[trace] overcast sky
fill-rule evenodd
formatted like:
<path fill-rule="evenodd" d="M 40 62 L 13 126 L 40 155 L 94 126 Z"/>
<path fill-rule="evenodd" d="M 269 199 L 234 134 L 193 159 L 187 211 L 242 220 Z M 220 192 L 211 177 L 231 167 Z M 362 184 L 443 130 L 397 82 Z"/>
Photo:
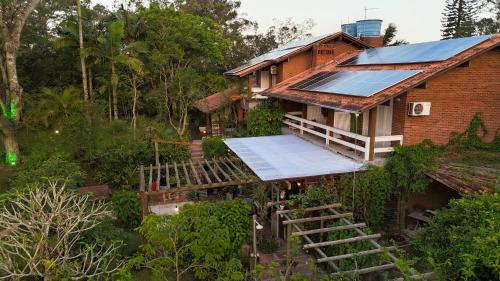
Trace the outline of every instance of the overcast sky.
<path fill-rule="evenodd" d="M 297 22 L 312 18 L 316 24 L 312 31 L 313 35 L 319 35 L 339 31 L 341 23 L 351 22 L 364 18 L 364 8 L 376 8 L 367 11 L 367 18 L 377 18 L 383 20 L 383 29 L 389 23 L 394 22 L 399 28 L 398 38 L 404 39 L 413 43 L 440 39 L 441 21 L 445 0 L 328 0 L 241 0 L 242 4 L 239 12 L 247 18 L 258 22 L 260 31 L 265 31 L 273 22 L 273 18 L 284 19 L 291 17 Z M 102 3 L 111 8 L 115 1 L 120 3 L 127 0 L 91 0 L 95 3 Z"/>

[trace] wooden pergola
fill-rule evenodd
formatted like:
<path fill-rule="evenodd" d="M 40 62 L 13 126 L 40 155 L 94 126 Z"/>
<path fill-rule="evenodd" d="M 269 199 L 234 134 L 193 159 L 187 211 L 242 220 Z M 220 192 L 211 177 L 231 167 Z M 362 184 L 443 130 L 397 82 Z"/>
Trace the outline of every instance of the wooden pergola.
<path fill-rule="evenodd" d="M 208 189 L 229 187 L 255 183 L 260 181 L 244 164 L 240 159 L 226 157 L 217 159 L 192 162 L 192 160 L 168 163 L 157 165 L 149 165 L 149 167 L 140 166 L 139 170 L 140 184 L 140 190 L 139 194 L 143 211 L 143 215 L 147 213 L 147 209 L 149 202 L 149 197 L 155 197 L 162 196 L 164 200 L 175 194 Z M 153 181 L 156 181 L 156 190 L 153 190 Z"/>
<path fill-rule="evenodd" d="M 352 223 L 349 219 L 353 214 L 349 212 L 343 213 L 337 210 L 342 204 L 334 204 L 312 207 L 304 209 L 306 217 L 293 219 L 290 214 L 295 210 L 276 210 L 276 216 L 277 222 L 276 237 L 278 237 L 280 218 L 283 218 L 282 223 L 286 227 L 284 236 L 287 241 L 291 235 L 301 237 L 304 243 L 303 248 L 305 250 L 313 249 L 317 254 L 316 263 L 327 263 L 333 270 L 332 277 L 339 276 L 346 274 L 363 274 L 377 272 L 396 268 L 395 262 L 399 259 L 389 251 L 396 249 L 396 246 L 384 247 L 374 240 L 381 237 L 381 233 L 369 234 L 365 233 L 362 229 L 367 225 L 364 223 Z M 374 266 L 346 271 L 342 271 L 337 263 L 342 260 L 378 254 L 386 253 L 391 261 Z M 330 256 L 325 253 L 324 248 L 344 244 L 357 242 L 359 241 L 368 241 L 371 247 L 357 252 Z M 320 235 L 319 241 L 314 241 L 310 235 L 343 231 L 345 230 L 353 230 L 358 235 L 337 240 L 323 241 L 323 235 Z M 418 274 L 416 270 L 410 267 L 409 270 L 411 280 L 425 280 L 431 277 L 433 273 Z M 305 229 L 305 224 L 311 222 L 320 222 L 320 227 L 311 229 Z M 341 225 L 335 226 L 325 227 L 325 222 L 334 220 L 340 221 Z M 311 215 L 314 211 L 321 211 L 323 214 L 315 216 Z"/>

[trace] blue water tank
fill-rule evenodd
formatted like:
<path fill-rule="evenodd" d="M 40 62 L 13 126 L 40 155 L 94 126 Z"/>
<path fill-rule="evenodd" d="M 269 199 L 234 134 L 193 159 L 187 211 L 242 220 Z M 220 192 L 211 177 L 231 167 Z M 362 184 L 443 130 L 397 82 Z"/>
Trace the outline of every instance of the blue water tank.
<path fill-rule="evenodd" d="M 343 32 L 355 37 L 357 36 L 357 24 L 355 23 L 348 23 L 346 24 L 342 24 L 341 27 L 342 32 Z"/>
<path fill-rule="evenodd" d="M 381 30 L 382 20 L 376 19 L 369 19 L 365 20 L 360 20 L 356 21 L 357 29 L 357 36 L 362 37 L 360 36 L 371 37 L 376 37 L 380 36 L 381 32 Z"/>

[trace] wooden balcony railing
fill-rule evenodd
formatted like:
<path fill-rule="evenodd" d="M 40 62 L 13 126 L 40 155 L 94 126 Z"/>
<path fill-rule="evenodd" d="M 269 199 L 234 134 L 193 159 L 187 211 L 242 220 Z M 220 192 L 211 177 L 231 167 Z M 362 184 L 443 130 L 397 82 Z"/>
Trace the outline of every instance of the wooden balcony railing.
<path fill-rule="evenodd" d="M 317 136 L 325 140 L 325 144 L 328 145 L 332 142 L 355 150 L 363 153 L 364 157 L 364 160 L 369 161 L 370 143 L 370 137 L 346 131 L 309 120 L 295 116 L 297 112 L 289 112 L 292 114 L 285 114 L 282 122 L 290 127 L 299 130 L 300 134 L 304 134 L 304 132 Z M 403 135 L 396 135 L 392 136 L 375 136 L 375 145 L 374 154 L 394 151 L 394 147 L 377 147 L 376 143 L 385 142 L 397 142 L 402 145 Z"/>

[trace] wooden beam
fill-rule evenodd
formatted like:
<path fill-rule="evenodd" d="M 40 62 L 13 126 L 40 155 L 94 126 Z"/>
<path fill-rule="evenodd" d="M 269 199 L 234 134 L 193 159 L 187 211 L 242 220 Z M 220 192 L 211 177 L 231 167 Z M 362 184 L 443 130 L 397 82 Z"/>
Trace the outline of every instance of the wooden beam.
<path fill-rule="evenodd" d="M 327 255 L 323 252 L 321 248 L 314 248 L 314 251 L 316 251 L 320 257 L 325 258 L 323 257 L 327 257 Z M 340 268 L 332 262 L 328 262 L 328 263 L 335 271 L 339 272 L 340 270 Z M 309 243 L 313 243 L 309 236 L 306 235 L 301 237 Z M 292 224 L 295 229 L 299 232 L 303 230 L 296 224 Z M 291 220 L 290 216 L 287 214 L 283 214 L 283 215 L 287 220 Z"/>
<path fill-rule="evenodd" d="M 189 174 L 186 168 L 186 165 L 184 161 L 182 161 L 182 166 L 186 177 L 187 185 L 190 186 L 192 185 L 191 182 Z"/>
<path fill-rule="evenodd" d="M 377 116 L 377 107 L 375 107 L 369 110 L 369 120 L 368 133 L 370 138 L 369 155 L 369 161 L 373 161 L 375 156 L 375 145 Z"/>
<path fill-rule="evenodd" d="M 231 181 L 233 179 L 218 165 L 217 161 L 214 160 L 214 164 L 215 168 L 219 170 L 227 180 Z"/>
<path fill-rule="evenodd" d="M 235 179 L 240 180 L 242 179 L 240 177 L 224 162 L 226 161 L 220 161 L 220 163 L 221 163 L 225 166 Z"/>
<path fill-rule="evenodd" d="M 157 167 L 157 189 L 160 189 L 160 185 L 161 169 L 161 165 L 157 165 L 158 169 Z"/>
<path fill-rule="evenodd" d="M 142 164 L 140 167 L 140 191 L 145 191 L 145 182 L 144 167 Z"/>
<path fill-rule="evenodd" d="M 338 219 L 341 218 L 352 217 L 353 214 L 351 213 L 343 213 L 345 214 L 331 215 L 322 216 L 306 218 L 295 219 L 283 221 L 283 223 L 284 225 L 289 224 L 302 223 L 306 222 L 310 222 L 324 220 Z"/>
<path fill-rule="evenodd" d="M 333 204 L 325 205 L 321 206 L 305 208 L 305 210 L 306 212 L 311 211 L 315 211 L 327 209 L 334 208 L 338 208 L 342 206 L 342 204 L 338 203 Z M 289 213 L 295 210 L 281 210 L 277 211 L 278 214 L 282 214 Z"/>
<path fill-rule="evenodd" d="M 149 180 L 148 191 L 151 191 L 152 189 L 152 174 L 153 168 L 151 164 L 150 163 L 149 172 Z"/>
<path fill-rule="evenodd" d="M 194 175 L 197 183 L 198 185 L 202 184 L 202 183 L 198 174 L 193 164 L 192 160 L 189 160 L 189 164 Z"/>
<path fill-rule="evenodd" d="M 205 162 L 207 166 L 208 166 L 210 171 L 211 171 L 218 182 L 222 182 L 222 181 L 219 177 L 216 172 L 210 165 L 206 159 L 205 158 Z"/>
<path fill-rule="evenodd" d="M 239 167 L 228 158 L 226 157 L 224 158 L 232 167 L 233 165 L 233 168 L 237 170 L 244 178 L 247 178 L 248 176 L 247 174 L 242 171 L 242 170 L 238 168 Z"/>
<path fill-rule="evenodd" d="M 211 184 L 212 182 L 205 169 L 203 165 L 199 160 L 198 163 L 198 164 L 200 168 L 201 169 L 204 176 L 208 183 Z"/>
<path fill-rule="evenodd" d="M 166 176 L 167 188 L 170 189 L 171 187 L 170 180 L 169 167 L 168 163 L 165 163 Z"/>
<path fill-rule="evenodd" d="M 180 188 L 181 185 L 179 176 L 178 171 L 177 164 L 178 163 L 174 162 L 174 168 L 176 180 L 176 187 L 179 188 Z"/>
<path fill-rule="evenodd" d="M 358 224 L 346 225 L 338 226 L 319 229 L 308 230 L 300 232 L 295 232 L 294 235 L 299 236 L 303 235 L 307 235 L 321 233 L 331 232 L 343 230 L 347 230 L 357 228 L 366 227 L 366 223 L 356 223 Z"/>
<path fill-rule="evenodd" d="M 332 241 L 328 241 L 317 243 L 308 244 L 304 245 L 303 249 L 308 249 L 318 247 L 323 247 L 335 245 L 343 244 L 366 240 L 380 238 L 382 234 L 372 234 L 370 235 L 360 236 L 349 238 L 336 240 Z"/>
<path fill-rule="evenodd" d="M 393 250 L 397 248 L 395 246 L 391 246 L 391 247 L 375 249 L 353 253 L 340 255 L 328 257 L 326 258 L 321 258 L 317 259 L 317 263 L 322 263 L 330 261 L 336 261 L 344 259 L 352 258 L 370 255 L 374 254 L 383 253 L 384 251 Z"/>
<path fill-rule="evenodd" d="M 259 182 L 261 181 L 257 179 L 247 179 L 249 180 L 238 181 L 218 182 L 207 184 L 198 185 L 194 185 L 189 187 L 174 188 L 163 190 L 157 191 L 145 192 L 143 193 L 149 196 L 158 196 L 163 194 L 180 193 L 199 190 L 214 188 L 219 188 L 231 186 L 236 186 L 244 184 L 249 184 Z"/>
<path fill-rule="evenodd" d="M 159 146 L 157 141 L 154 141 L 155 157 L 155 163 L 158 167 L 160 165 L 159 158 Z"/>
<path fill-rule="evenodd" d="M 389 269 L 395 268 L 395 265 L 392 263 L 388 264 L 386 264 L 377 266 L 359 269 L 348 271 L 344 271 L 333 273 L 330 275 L 333 277 L 344 275 L 348 276 L 352 274 L 364 274 L 374 272 L 381 271 Z"/>

